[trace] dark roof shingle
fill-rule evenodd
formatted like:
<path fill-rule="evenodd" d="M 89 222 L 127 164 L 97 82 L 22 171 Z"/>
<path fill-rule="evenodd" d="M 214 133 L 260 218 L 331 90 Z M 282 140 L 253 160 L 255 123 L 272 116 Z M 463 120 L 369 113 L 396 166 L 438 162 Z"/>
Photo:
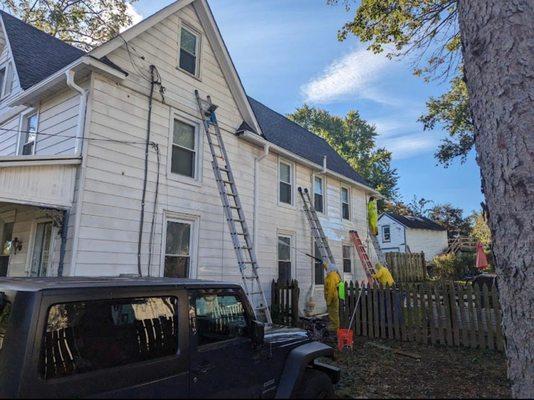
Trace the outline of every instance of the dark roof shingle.
<path fill-rule="evenodd" d="M 0 12 L 6 32 L 7 33 L 20 82 L 21 87 L 25 90 L 60 70 L 67 65 L 86 54 L 85 52 L 66 43 L 26 23 L 3 11 Z"/>
<path fill-rule="evenodd" d="M 370 187 L 370 184 L 353 169 L 324 139 L 311 132 L 252 98 L 248 97 L 251 106 L 264 136 L 266 140 L 314 163 L 319 165 L 323 165 L 323 157 L 327 156 L 327 168 L 357 182 Z"/>
<path fill-rule="evenodd" d="M 395 213 L 387 212 L 382 215 L 387 215 L 409 228 L 416 229 L 422 229 L 440 231 L 445 231 L 446 229 L 441 225 L 425 217 L 413 216 L 405 216 Z"/>

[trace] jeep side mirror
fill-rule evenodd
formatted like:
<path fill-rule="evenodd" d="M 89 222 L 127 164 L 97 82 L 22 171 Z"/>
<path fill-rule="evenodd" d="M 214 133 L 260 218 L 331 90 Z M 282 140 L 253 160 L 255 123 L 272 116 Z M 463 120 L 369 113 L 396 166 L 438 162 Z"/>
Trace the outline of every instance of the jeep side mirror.
<path fill-rule="evenodd" d="M 263 345 L 264 341 L 264 324 L 261 322 L 253 319 L 252 324 L 252 341 L 254 345 L 259 346 Z"/>

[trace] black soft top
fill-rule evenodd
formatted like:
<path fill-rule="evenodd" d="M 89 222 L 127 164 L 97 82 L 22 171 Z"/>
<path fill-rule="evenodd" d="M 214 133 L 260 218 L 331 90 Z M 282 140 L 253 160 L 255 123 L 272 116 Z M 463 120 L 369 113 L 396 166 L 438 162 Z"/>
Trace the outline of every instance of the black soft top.
<path fill-rule="evenodd" d="M 53 277 L 47 278 L 12 277 L 8 278 L 0 278 L 0 291 L 27 291 L 34 292 L 53 289 L 88 288 L 136 287 L 144 287 L 148 286 L 159 287 L 180 287 L 178 288 L 193 287 L 228 288 L 237 289 L 241 287 L 237 284 L 227 283 L 219 281 L 212 281 L 192 279 L 164 278 L 116 277 Z"/>

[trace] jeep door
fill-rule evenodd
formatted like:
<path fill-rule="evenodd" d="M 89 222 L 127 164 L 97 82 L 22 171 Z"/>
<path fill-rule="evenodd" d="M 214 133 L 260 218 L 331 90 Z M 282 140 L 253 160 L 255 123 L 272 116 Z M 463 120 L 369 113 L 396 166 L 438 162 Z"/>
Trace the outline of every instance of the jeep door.
<path fill-rule="evenodd" d="M 190 344 L 191 348 L 190 367 L 190 392 L 192 398 L 226 398 L 259 397 L 263 389 L 263 375 L 260 371 L 265 357 L 260 348 L 256 349 L 253 344 L 250 333 L 252 313 L 240 290 L 215 289 L 189 290 L 190 310 Z"/>
<path fill-rule="evenodd" d="M 189 397 L 187 312 L 188 308 L 186 293 L 178 290 L 153 287 L 135 288 L 95 288 L 80 290 L 44 292 L 31 364 L 23 381 L 28 383 L 20 394 L 25 397 L 169 398 Z"/>

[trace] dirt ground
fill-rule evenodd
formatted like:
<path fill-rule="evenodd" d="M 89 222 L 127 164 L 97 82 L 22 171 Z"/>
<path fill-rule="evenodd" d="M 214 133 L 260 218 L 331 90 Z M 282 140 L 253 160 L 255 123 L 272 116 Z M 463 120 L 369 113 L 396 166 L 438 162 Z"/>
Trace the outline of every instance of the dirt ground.
<path fill-rule="evenodd" d="M 371 340 L 375 343 L 419 355 L 420 360 L 374 347 L 365 338 L 356 338 L 356 344 L 353 353 L 338 353 L 336 363 L 342 370 L 342 379 L 336 386 L 336 393 L 339 398 L 511 398 L 510 386 L 506 376 L 505 356 L 501 353 L 458 348 L 427 346 L 414 343 L 405 343 L 377 340 Z"/>

